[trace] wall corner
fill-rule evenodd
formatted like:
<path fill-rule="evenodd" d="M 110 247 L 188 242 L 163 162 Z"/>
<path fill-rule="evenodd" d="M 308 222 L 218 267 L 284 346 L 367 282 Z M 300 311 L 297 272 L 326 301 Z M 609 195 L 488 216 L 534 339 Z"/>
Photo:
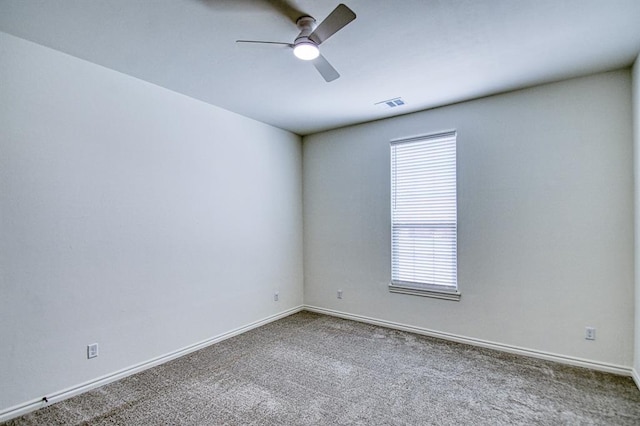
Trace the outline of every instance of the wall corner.
<path fill-rule="evenodd" d="M 634 272 L 635 291 L 634 308 L 635 313 L 634 318 L 634 341 L 633 376 L 636 383 L 640 389 L 640 379 L 637 372 L 640 371 L 640 250 L 639 246 L 640 242 L 640 55 L 639 53 L 632 68 L 632 107 L 633 137 L 634 191 Z"/>

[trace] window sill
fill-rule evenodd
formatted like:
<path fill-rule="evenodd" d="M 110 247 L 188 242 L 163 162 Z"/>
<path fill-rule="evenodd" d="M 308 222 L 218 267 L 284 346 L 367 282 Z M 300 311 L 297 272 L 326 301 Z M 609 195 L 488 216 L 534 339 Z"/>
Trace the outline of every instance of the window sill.
<path fill-rule="evenodd" d="M 452 291 L 432 289 L 421 289 L 409 287 L 400 286 L 389 283 L 389 292 L 394 293 L 411 295 L 435 298 L 454 301 L 459 301 L 461 297 L 461 293 L 457 291 Z"/>

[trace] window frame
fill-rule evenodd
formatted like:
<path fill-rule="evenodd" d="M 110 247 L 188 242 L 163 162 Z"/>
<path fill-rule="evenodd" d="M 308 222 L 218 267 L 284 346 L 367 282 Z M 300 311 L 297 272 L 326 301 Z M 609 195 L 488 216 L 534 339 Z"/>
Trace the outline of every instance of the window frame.
<path fill-rule="evenodd" d="M 395 139 L 390 141 L 390 188 L 391 250 L 391 280 L 388 287 L 390 292 L 412 295 L 423 296 L 447 300 L 459 301 L 461 297 L 458 284 L 457 275 L 457 230 L 458 224 L 457 215 L 457 133 L 454 129 L 450 131 L 434 133 L 408 138 Z M 440 285 L 432 283 L 404 281 L 399 279 L 394 279 L 396 272 L 394 267 L 397 263 L 394 248 L 398 243 L 394 244 L 394 230 L 403 227 L 407 229 L 416 229 L 421 228 L 426 229 L 451 228 L 451 222 L 430 225 L 420 224 L 413 225 L 399 224 L 394 219 L 394 213 L 396 184 L 395 175 L 398 167 L 394 163 L 395 155 L 394 146 L 404 144 L 442 141 L 453 139 L 455 182 L 454 198 L 455 208 L 455 221 L 453 225 L 453 234 L 454 258 L 453 263 L 454 285 Z"/>

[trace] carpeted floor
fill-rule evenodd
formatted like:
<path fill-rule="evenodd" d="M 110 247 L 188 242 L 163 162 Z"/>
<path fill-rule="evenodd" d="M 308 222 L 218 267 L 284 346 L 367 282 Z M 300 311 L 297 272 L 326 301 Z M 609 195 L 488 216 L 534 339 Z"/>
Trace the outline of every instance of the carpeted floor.
<path fill-rule="evenodd" d="M 7 425 L 157 425 L 392 425 L 531 424 L 556 425 L 561 424 L 640 425 L 640 392 L 629 378 L 469 346 L 306 312 L 302 312 L 214 345 L 181 358 L 10 421 Z"/>

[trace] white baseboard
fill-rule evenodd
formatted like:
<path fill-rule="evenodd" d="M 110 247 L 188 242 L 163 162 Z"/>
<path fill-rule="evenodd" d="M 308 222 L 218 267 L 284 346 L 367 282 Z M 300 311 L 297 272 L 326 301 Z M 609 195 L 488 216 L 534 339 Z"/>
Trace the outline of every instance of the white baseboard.
<path fill-rule="evenodd" d="M 635 368 L 632 368 L 631 371 L 631 375 L 635 383 L 639 390 L 640 390 L 640 376 Z"/>
<path fill-rule="evenodd" d="M 636 371 L 629 367 L 623 366 L 552 353 L 525 348 L 457 335 L 455 334 L 437 331 L 415 326 L 348 313 L 309 305 L 304 305 L 304 310 L 380 326 L 414 333 L 456 342 L 492 349 L 515 354 L 562 363 L 625 376 L 632 376 L 640 389 L 640 379 Z"/>
<path fill-rule="evenodd" d="M 42 399 L 38 399 L 26 402 L 0 411 L 0 423 L 36 410 L 57 402 L 67 399 L 90 390 L 121 379 L 147 369 L 177 358 L 261 326 L 299 312 L 303 310 L 303 305 L 295 307 L 207 339 L 189 346 L 129 367 L 86 382 L 54 393 L 46 396 L 46 402 Z"/>

